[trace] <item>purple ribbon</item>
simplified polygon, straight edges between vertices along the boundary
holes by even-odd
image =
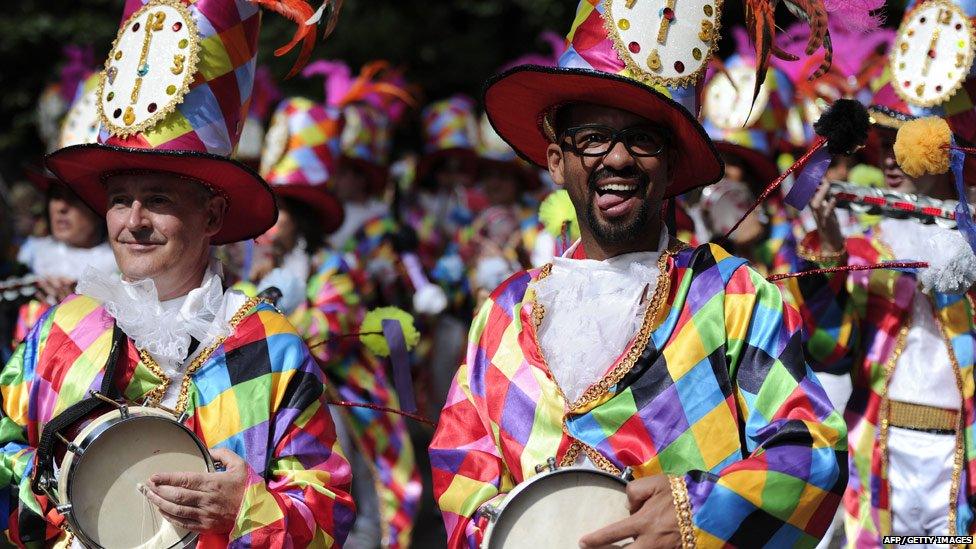
[[[826,147],[822,146],[810,156],[809,160],[797,176],[793,185],[785,198],[785,202],[798,210],[804,209],[809,203],[821,183],[825,173],[830,165],[832,158]]]
[[[410,369],[409,353],[400,321],[393,319],[384,319],[381,323],[383,333],[389,347],[395,388],[399,396],[401,410],[414,413],[417,409],[413,388],[413,384]]]
[[[957,149],[950,149],[950,167],[954,176],[954,180],[958,201],[955,208],[955,213],[957,228],[966,239],[973,251],[976,252],[976,223],[974,223],[970,210],[967,198],[963,171],[966,153]]]

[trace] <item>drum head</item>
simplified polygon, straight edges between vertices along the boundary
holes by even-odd
[[[624,482],[619,478],[593,470],[569,468],[542,475],[517,492],[513,491],[505,503],[498,518],[492,526],[486,547],[490,549],[560,549],[579,546],[579,538],[610,524],[630,516]]]
[[[140,486],[146,484],[152,474],[166,472],[207,472],[210,468],[207,455],[196,437],[172,419],[158,415],[133,415],[123,420],[116,412],[116,421],[97,421],[79,436],[84,451],[82,455],[70,455],[66,461],[67,482],[61,482],[67,500],[72,505],[70,519],[76,534],[91,543],[107,549],[124,548],[166,548],[183,546],[196,535],[169,523],[140,491]]]

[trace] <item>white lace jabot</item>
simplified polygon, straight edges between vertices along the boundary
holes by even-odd
[[[222,286],[222,269],[220,263],[213,260],[208,267],[201,286],[178,298],[160,302],[154,282],[150,279],[133,282],[122,280],[120,274],[110,275],[90,268],[85,271],[77,286],[77,292],[100,301],[119,326],[134,342],[137,348],[146,350],[164,365],[180,365],[187,357],[192,336],[202,344],[230,334],[231,328],[228,320],[242,303],[239,292],[231,290],[225,292]]]
[[[639,329],[659,276],[658,259],[667,245],[669,236],[663,227],[657,251],[625,254],[604,261],[571,259],[567,257],[554,258],[550,275],[533,283],[537,302],[543,305],[545,314],[538,333],[541,350],[553,375],[570,402],[577,400],[587,388],[598,381],[624,351]]]

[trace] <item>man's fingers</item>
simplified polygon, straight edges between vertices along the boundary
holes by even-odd
[[[633,513],[640,509],[644,502],[657,492],[661,491],[661,485],[657,482],[651,482],[652,478],[649,477],[630,482],[627,486],[626,493],[628,498],[629,508],[629,512]]]
[[[625,539],[638,536],[638,522],[643,519],[638,515],[632,515],[632,516],[611,524],[601,529],[586,535],[580,539],[580,547],[587,548],[601,547],[612,544]]]
[[[183,472],[179,473],[161,473],[153,474],[150,478],[151,483],[155,485],[165,485],[192,490],[205,491],[212,491],[216,488],[213,485],[212,473],[204,473]]]
[[[173,524],[184,529],[201,533],[205,531],[203,524],[197,521],[168,514],[160,509],[157,509],[163,517],[164,519]]]
[[[161,498],[174,504],[198,508],[202,507],[208,496],[206,493],[198,491],[166,485],[152,485],[149,489]]]
[[[152,490],[145,486],[143,493],[151,503],[164,513],[188,522],[196,522],[201,518],[201,514],[199,510],[194,508],[174,503],[162,498]]]
[[[826,195],[829,190],[829,186],[826,182],[822,182],[815,193],[810,203],[811,207],[815,209],[819,207],[823,201]]]

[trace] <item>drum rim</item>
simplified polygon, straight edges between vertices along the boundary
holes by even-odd
[[[124,416],[120,410],[111,410],[95,418],[95,421],[111,414],[118,414],[118,416],[107,420],[97,426],[82,439],[78,446],[82,451],[81,455],[72,453],[71,462],[62,471],[60,476],[65,478],[65,501],[59,504],[71,503],[72,499],[71,492],[73,487],[71,472],[84,461],[86,449],[112,427],[131,421],[149,419],[175,424],[188,434],[201,452],[207,465],[208,472],[213,472],[215,468],[213,459],[200,437],[176,418],[162,410],[147,406],[136,406],[127,408],[127,412]],[[88,536],[77,522],[74,513],[69,511],[66,518],[71,527],[71,532],[82,541],[85,545],[100,549],[105,549]],[[176,547],[184,547],[189,542],[197,538],[198,533],[190,531],[169,549]]]
[[[527,489],[532,485],[539,482],[543,479],[565,473],[590,473],[605,477],[616,481],[623,486],[627,486],[627,481],[619,476],[603,470],[582,466],[578,466],[574,465],[541,472],[520,483],[508,493],[501,504],[495,508],[499,516],[519,494]],[[496,518],[489,518],[487,526],[480,547],[482,549],[490,549],[489,545],[492,533],[498,523]]]

